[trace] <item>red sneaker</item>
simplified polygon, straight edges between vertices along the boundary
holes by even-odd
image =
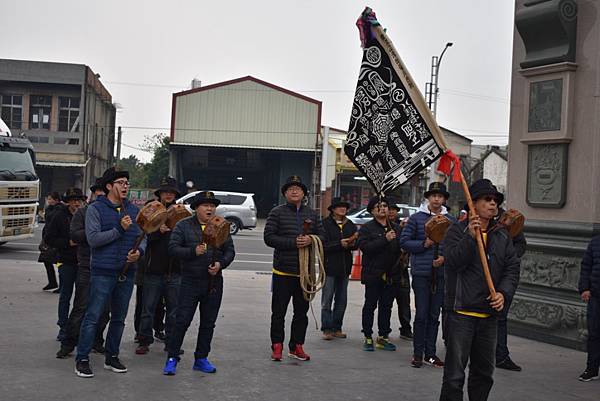
[[[272,345],[272,349],[273,351],[271,356],[271,360],[276,361],[281,361],[282,359],[283,344],[281,343],[273,343]]]
[[[135,353],[138,355],[144,355],[148,353],[149,351],[149,347],[146,345],[140,345],[136,348]]]
[[[294,350],[289,352],[288,356],[302,361],[306,361],[310,360],[310,356],[304,352],[302,344],[296,344],[295,348]]]

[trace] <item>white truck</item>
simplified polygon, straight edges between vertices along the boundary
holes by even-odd
[[[32,145],[26,138],[14,137],[5,123],[0,118],[0,246],[9,241],[33,237],[39,197],[39,179],[35,172],[35,153]]]

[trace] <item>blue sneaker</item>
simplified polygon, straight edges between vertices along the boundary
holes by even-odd
[[[176,358],[168,358],[165,364],[165,366],[163,370],[163,374],[166,375],[174,375],[176,374],[177,360]]]
[[[193,370],[198,370],[207,373],[214,373],[216,372],[216,368],[209,362],[207,358],[197,358],[193,366]]]

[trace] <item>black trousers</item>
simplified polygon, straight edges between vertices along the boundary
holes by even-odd
[[[598,372],[600,365],[600,299],[595,295],[593,293],[587,305],[587,321],[588,331],[587,350],[588,354],[587,359],[587,369],[593,372]]]
[[[495,353],[497,329],[497,317],[482,318],[463,315],[453,312],[448,312],[446,319],[447,327],[447,347],[440,401],[463,401],[463,389],[465,378],[465,370],[469,362],[469,374],[467,388],[470,401],[483,401],[487,400],[493,384],[493,374],[495,366]]]
[[[56,277],[55,267],[54,267],[53,263],[49,262],[44,262],[44,264],[46,271],[48,282],[48,284],[52,286],[53,287],[58,287],[58,283]]]
[[[223,280],[222,276],[215,276],[213,291],[209,291],[209,280],[196,280],[184,277],[181,280],[176,317],[175,327],[173,331],[173,335],[167,338],[168,357],[179,358],[179,353],[186,333],[194,317],[197,307],[200,313],[200,321],[198,331],[196,347],[194,355],[196,359],[207,357],[211,349],[211,343],[213,336],[216,322],[222,299],[223,291]]]
[[[77,345],[82,321],[85,314],[89,298],[90,288],[90,272],[89,267],[78,267],[75,285],[75,294],[72,308],[66,326],[66,331],[65,336],[61,342],[63,347],[73,348]],[[107,303],[98,324],[95,343],[97,345],[103,345],[103,333],[109,320],[109,308],[110,302]]]
[[[285,316],[291,298],[293,303],[293,316],[291,326],[291,334],[289,344],[290,350],[293,350],[297,344],[304,344],[308,322],[308,318],[307,314],[309,307],[309,302],[304,299],[302,290],[300,284],[300,279],[296,277],[273,274],[272,279],[272,304],[271,327],[270,334],[272,343],[283,343],[285,336]]]
[[[392,308],[394,297],[394,286],[386,283],[383,279],[365,284],[365,299],[362,311],[362,331],[366,337],[372,336],[373,331],[374,313],[376,308],[378,311],[378,332],[379,336],[387,336],[391,331],[390,321]]]
[[[398,309],[398,316],[400,324],[400,332],[405,333],[412,332],[411,321],[410,296],[410,281],[408,281],[408,287],[405,287],[399,283],[395,283],[391,286],[393,286],[394,298],[396,302]]]
[[[140,333],[140,325],[142,313],[143,305],[143,285],[136,285],[136,299],[134,315],[134,328],[136,335]],[[162,296],[160,300],[157,304],[154,316],[153,325],[154,331],[164,331],[165,326],[164,322],[165,314],[166,302]]]

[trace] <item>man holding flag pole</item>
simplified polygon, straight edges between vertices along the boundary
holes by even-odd
[[[500,226],[494,231],[488,224],[503,199],[490,182],[472,186],[475,203],[460,169],[460,160],[447,146],[441,131],[411,76],[372,10],[367,7],[357,22],[364,51],[353,106],[347,140],[344,151],[371,184],[379,196],[383,197],[441,157],[438,169],[462,185],[470,211],[469,221],[454,224],[450,230],[452,241],[445,241],[446,269],[452,273],[445,279],[446,306],[450,308],[448,349],[440,400],[461,400],[467,361],[471,359],[468,388],[471,400],[486,400],[493,382],[494,358],[497,331],[489,329],[490,337],[473,349],[466,346],[477,341],[483,326],[495,327],[496,314],[503,309],[504,299],[514,294],[519,275],[519,262],[505,227]],[[485,244],[496,252],[489,264]],[[454,295],[459,304],[451,304],[449,293]]]

